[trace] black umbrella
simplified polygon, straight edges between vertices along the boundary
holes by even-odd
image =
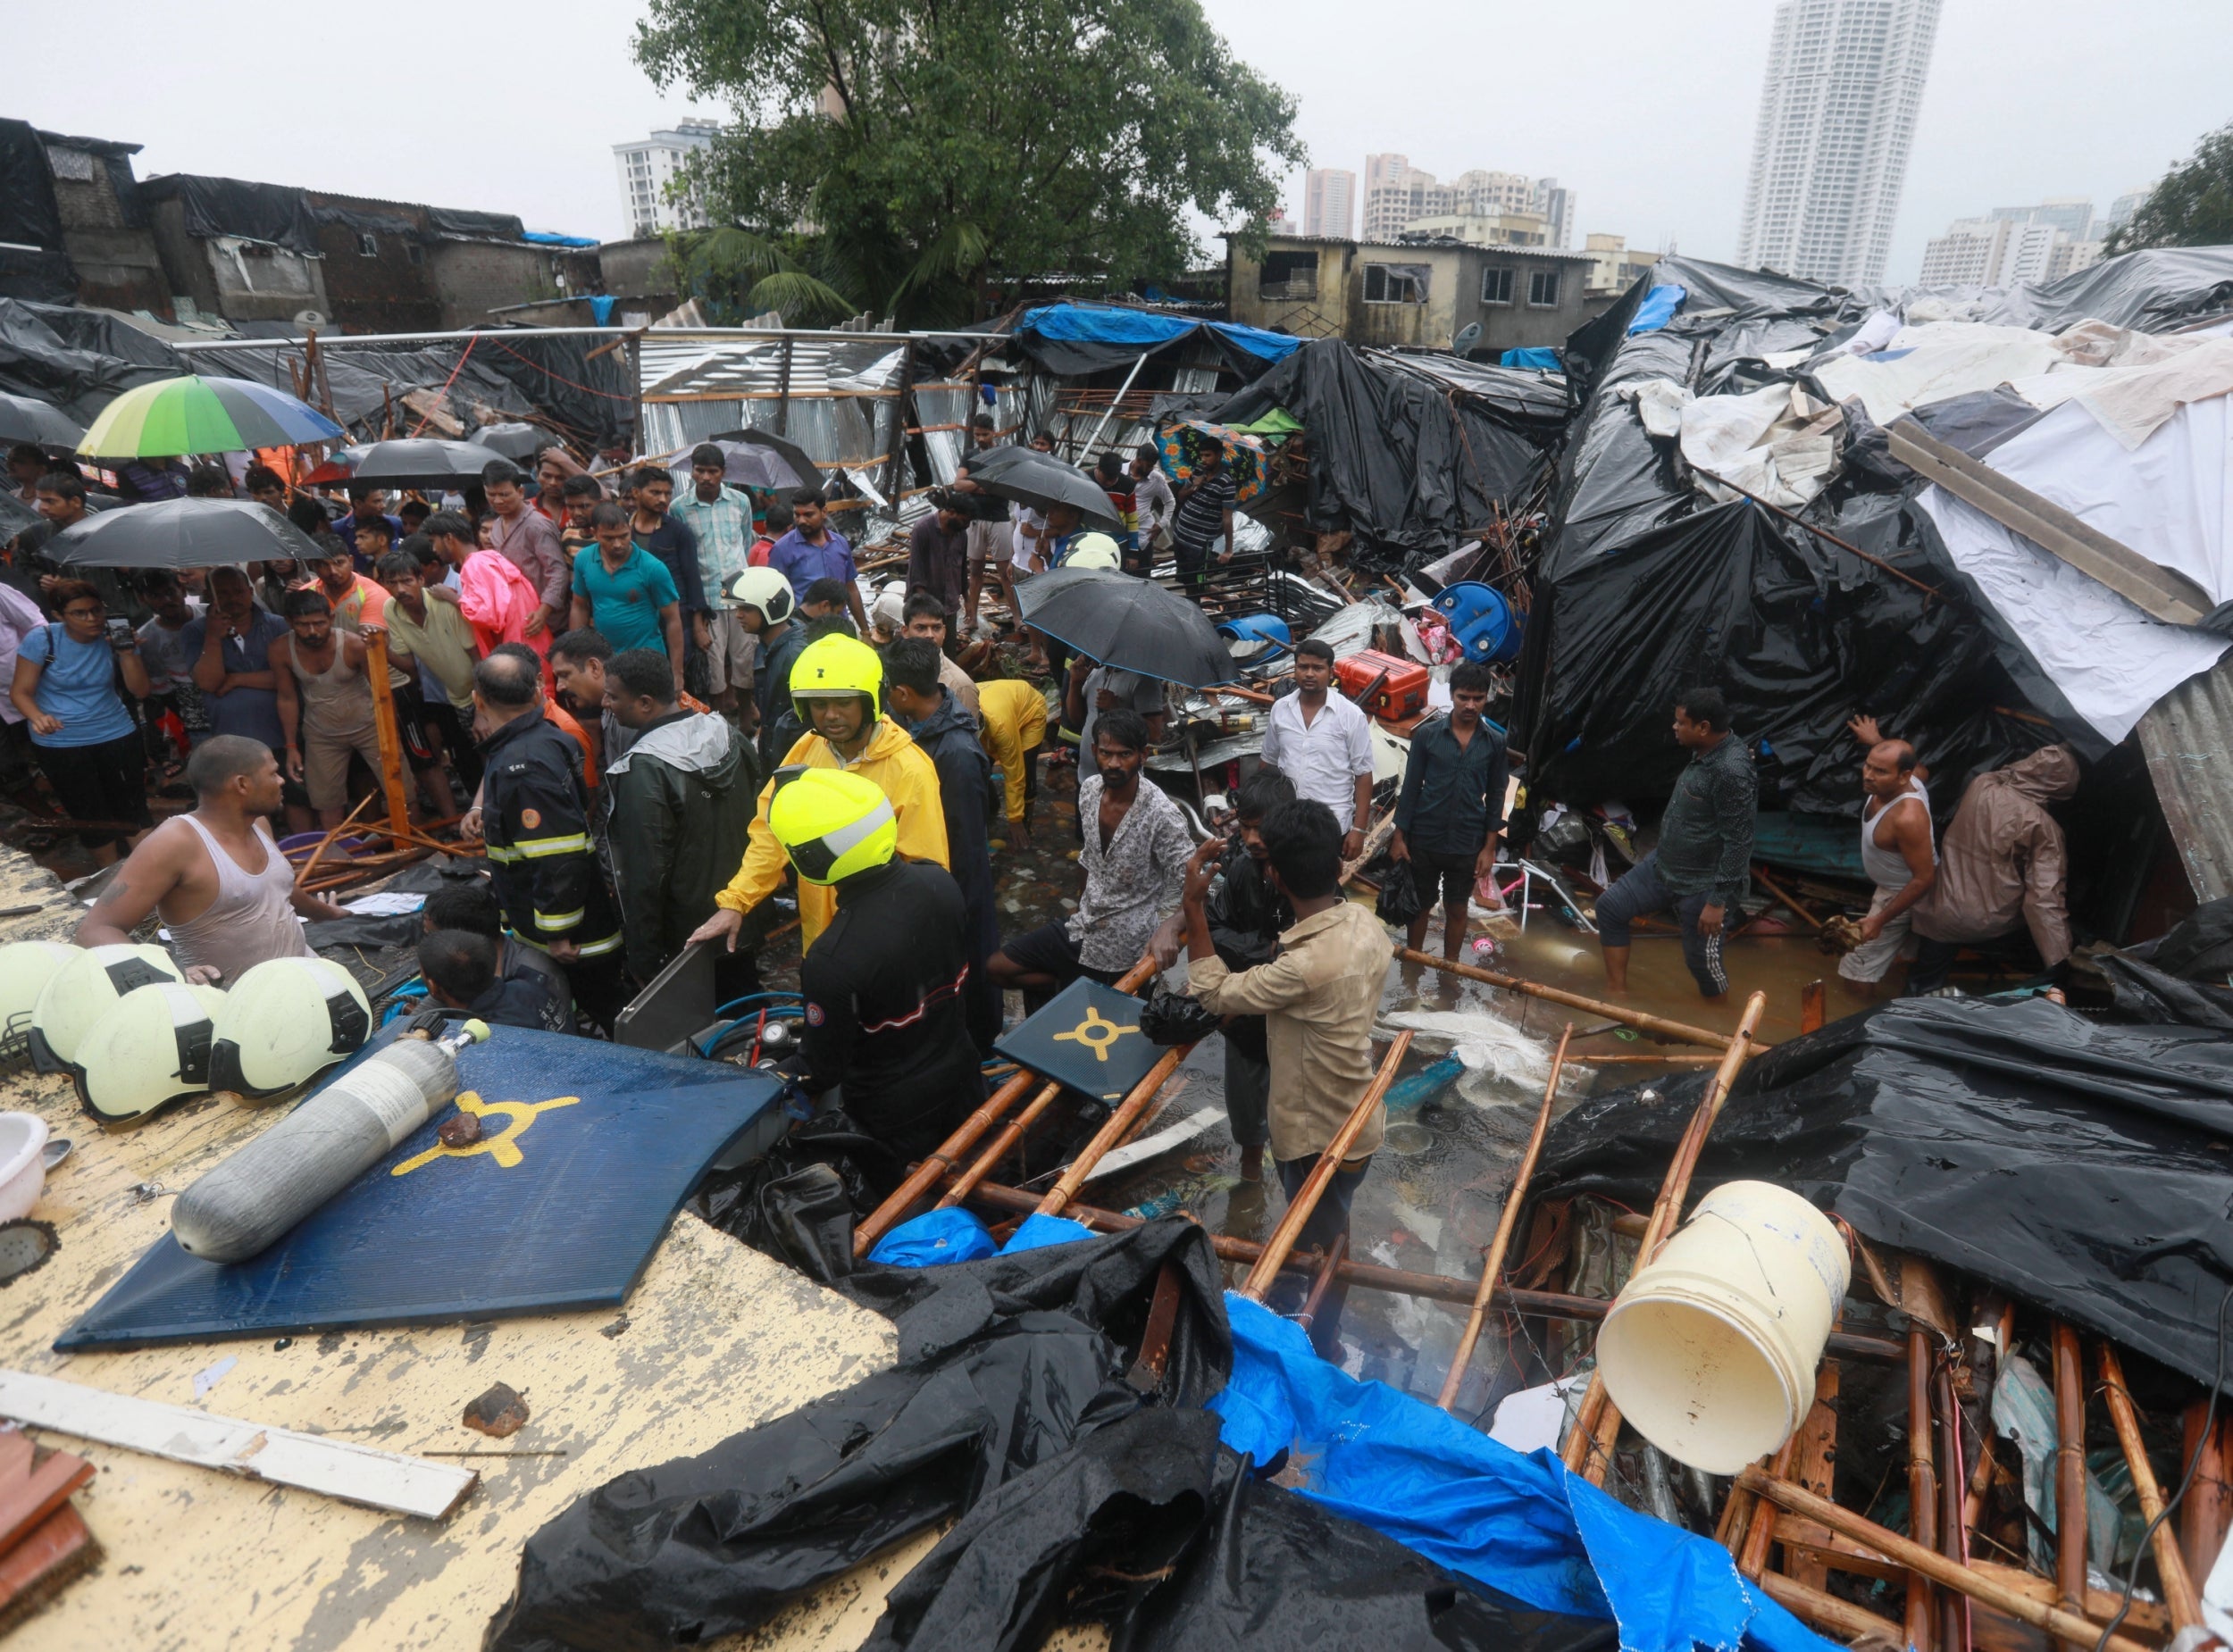
[[[4,543],[26,529],[43,520],[33,507],[23,503],[13,491],[0,489],[0,543]]]
[[[279,559],[322,560],[323,553],[283,515],[253,500],[179,498],[92,515],[54,535],[43,549],[59,565],[123,568],[200,568]]]
[[[523,464],[533,462],[543,448],[558,443],[558,438],[543,427],[523,421],[507,421],[481,426],[469,439],[468,445],[486,447],[494,454]]]
[[[771,450],[783,461],[799,480],[793,487],[820,486],[822,468],[799,446],[784,438],[756,428],[748,429],[724,433],[707,438],[717,444],[739,442]]]
[[[970,480],[993,496],[1014,500],[1044,512],[1058,504],[1075,506],[1087,525],[1121,533],[1124,530],[1122,520],[1108,494],[1081,471],[1063,462],[1026,448],[1017,458],[982,470],[973,467]]]
[[[1198,606],[1149,580],[1108,570],[1065,568],[1040,575],[1018,585],[1017,595],[1024,622],[1108,665],[1193,688],[1235,680],[1238,675],[1225,639]]]
[[[382,441],[349,451],[341,457],[350,465],[352,480],[393,488],[424,488],[479,483],[485,467],[504,456],[477,443],[431,438],[404,438]]]
[[[724,480],[732,485],[773,493],[794,492],[808,485],[807,477],[801,477],[778,450],[767,446],[731,440],[717,440],[712,443],[723,452],[725,464]],[[689,482],[690,465],[686,456],[673,465],[678,492]]]
[[[50,405],[28,396],[0,392],[0,443],[35,445],[73,452],[85,433],[84,429]]]

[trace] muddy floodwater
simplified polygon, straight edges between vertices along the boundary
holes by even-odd
[[[1484,1068],[1437,1083],[1428,1071],[1451,1055],[1451,1039],[1419,1031],[1393,1091],[1384,1143],[1354,1202],[1352,1258],[1418,1272],[1475,1280],[1542,1099],[1542,1078],[1523,1084]],[[1826,980],[1830,1019],[1861,1007],[1809,935],[1736,936],[1723,953],[1733,989],[1719,1005],[1701,1001],[1675,936],[1637,933],[1625,1006],[1719,1032],[1733,1030],[1750,992],[1768,994],[1760,1039],[1778,1043],[1798,1034],[1804,986]],[[1628,1063],[1590,1068],[1588,1056],[1701,1054],[1699,1047],[1657,1043],[1593,1014],[1401,964],[1390,971],[1382,1002],[1384,1034],[1396,1030],[1385,1017],[1411,1010],[1490,1018],[1529,1040],[1539,1075],[1568,1021],[1576,1030],[1559,1110],[1587,1096],[1695,1067]],[[1270,1164],[1262,1183],[1242,1181],[1239,1151],[1222,1121],[1150,1162],[1086,1184],[1082,1203],[1147,1216],[1186,1210],[1216,1232],[1259,1242],[1268,1238],[1286,1205]],[[1360,1288],[1351,1292],[1339,1327],[1341,1364],[1433,1400],[1440,1390],[1466,1316],[1461,1306]],[[1062,913],[1076,889],[1075,788],[1067,772],[1041,791],[1033,847],[1022,855],[995,851],[1003,934],[1016,933]],[[1468,942],[1467,962],[1593,997],[1607,996],[1595,939],[1539,910],[1518,934],[1504,921],[1485,953]],[[1507,1391],[1543,1379],[1518,1324],[1491,1320],[1459,1407],[1468,1416],[1488,1413]],[[1224,1041],[1214,1037],[1196,1047],[1165,1089],[1162,1107],[1138,1132],[1142,1137],[1223,1103]],[[1034,1191],[1050,1184],[1058,1162],[1051,1141],[1025,1165]],[[1510,1264],[1524,1265],[1525,1232],[1516,1239]],[[1488,921],[1477,913],[1471,930],[1477,942]],[[1229,1281],[1237,1286],[1243,1269],[1229,1264]],[[1426,950],[1440,955],[1439,926]],[[1022,1006],[1011,994],[1010,1025]]]

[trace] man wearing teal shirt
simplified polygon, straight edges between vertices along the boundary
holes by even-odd
[[[615,504],[599,505],[590,517],[598,543],[576,555],[573,580],[573,628],[595,628],[618,652],[634,648],[663,649],[670,660],[678,693],[682,686],[685,654],[679,595],[673,578],[662,561],[635,544],[628,513]]]

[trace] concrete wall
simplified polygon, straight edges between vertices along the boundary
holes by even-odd
[[[331,316],[336,323],[355,332],[381,333],[443,329],[442,308],[426,248],[414,233],[362,230],[346,224],[322,224],[318,232]],[[373,251],[365,253],[364,238],[369,236]]]
[[[563,296],[556,280],[552,251],[533,245],[437,240],[424,249],[444,330],[463,327],[486,319],[491,311],[508,305],[543,301]]]
[[[54,171],[56,144],[48,142],[49,158],[65,247],[78,273],[78,303],[129,311],[144,309],[168,320],[171,315],[171,289],[152,229],[130,224],[104,154],[76,149],[85,163]]]
[[[1359,346],[1449,349],[1459,331],[1477,321],[1484,331],[1468,354],[1492,358],[1509,348],[1559,345],[1591,314],[1585,290],[1591,263],[1580,255],[1558,255],[1530,248],[1468,246],[1394,246],[1274,237],[1262,261],[1230,250],[1228,305],[1234,321],[1304,337],[1341,337]],[[1368,271],[1373,264],[1426,269],[1425,302],[1392,303],[1367,300]],[[1483,303],[1484,271],[1510,270],[1511,302]],[[1531,304],[1531,276],[1556,276],[1556,302]]]
[[[150,215],[154,235],[173,294],[189,297],[202,313],[234,320],[291,320],[307,309],[331,315],[321,259],[305,257],[284,249],[224,238],[204,240],[186,233],[183,203],[172,198],[155,203]]]

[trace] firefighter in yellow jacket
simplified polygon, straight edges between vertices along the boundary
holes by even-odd
[[[770,804],[791,768],[841,769],[870,780],[885,793],[896,818],[898,853],[908,859],[948,865],[948,847],[936,769],[907,732],[882,713],[882,665],[874,651],[851,637],[831,634],[799,651],[788,686],[796,712],[810,730],[790,748],[775,775],[761,791],[741,865],[733,880],[716,897],[717,911],[690,936],[691,942],[719,939],[733,951],[744,914],[780,889],[790,864],[769,823]],[[801,880],[799,892],[802,948],[811,947],[836,913],[831,888]]]

